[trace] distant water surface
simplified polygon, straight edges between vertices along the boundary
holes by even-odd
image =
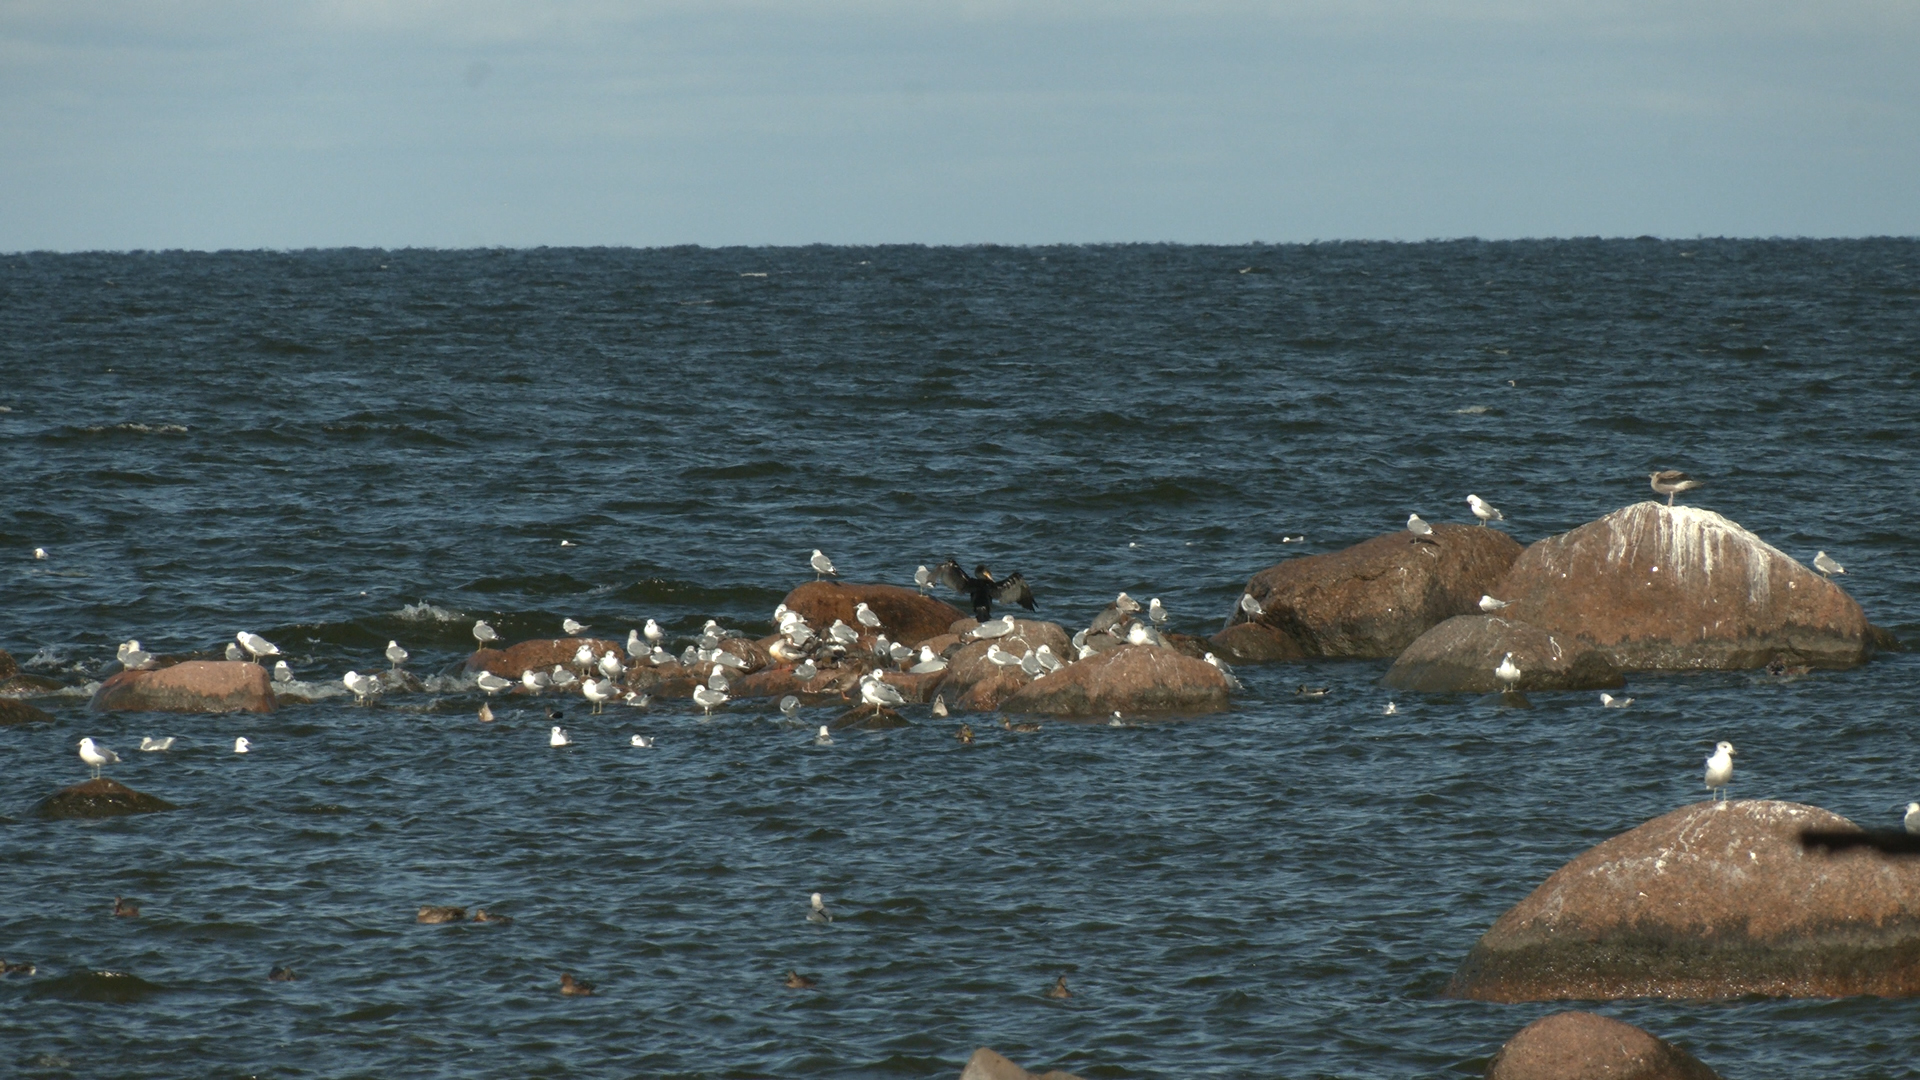
[[[1803,800],[1884,827],[1920,792],[1913,655],[1790,681],[1740,673],[1633,677],[1631,711],[1602,711],[1591,694],[1539,694],[1526,712],[1457,699],[1392,698],[1377,662],[1253,667],[1231,713],[1123,728],[1056,724],[1019,736],[975,717],[980,742],[960,747],[946,721],[816,746],[763,703],[735,704],[704,724],[688,701],[566,717],[579,745],[550,750],[543,711],[515,700],[490,727],[472,720],[481,696],[452,674],[484,617],[510,638],[556,635],[565,616],[618,639],[653,616],[682,640],[710,617],[757,635],[818,546],[852,579],[907,583],[915,566],[949,556],[1027,573],[1045,616],[1080,627],[1117,591],[1164,599],[1180,631],[1215,631],[1253,570],[1399,528],[1409,512],[1459,522],[1471,491],[1500,506],[1523,544],[1648,497],[1646,473],[1672,466],[1707,480],[1687,501],[1727,515],[1803,562],[1826,549],[1875,623],[1920,641],[1920,243],[1913,241],[1592,241],[1238,247],[876,248],[47,254],[0,256],[0,648],[72,690],[35,700],[61,723],[0,730],[0,957],[38,962],[40,975],[0,979],[0,1075],[951,1077],[976,1045],[1087,1076],[1475,1076],[1506,1037],[1555,1008],[1440,1001],[1435,995],[1485,927],[1581,849],[1701,796],[1699,763],[1720,737],[1740,746],[1736,796]],[[1840,1001],[1618,1002],[1593,1007],[1683,1044],[1727,1077],[1920,1077],[1920,1002]],[[267,716],[88,715],[85,696],[129,636],[161,654],[216,650],[242,628],[279,642],[301,679],[334,695]],[[186,808],[140,819],[45,824],[28,815],[39,796],[84,777],[72,745],[90,733],[129,759],[109,774]],[[338,676],[382,667],[386,640],[400,639],[433,689],[353,708]],[[421,903],[485,906],[514,916],[512,926],[415,926]],[[559,997],[562,970],[598,983],[595,998]],[[133,752],[146,734],[181,737],[170,755]],[[838,914],[827,927],[803,919],[813,890]],[[1333,685],[1326,703],[1295,702],[1304,681]],[[116,894],[145,907],[138,921],[108,916]],[[817,977],[816,991],[783,989],[789,967]],[[1075,997],[1043,996],[1063,973]]]

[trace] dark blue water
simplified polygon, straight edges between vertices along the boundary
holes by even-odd
[[[1045,615],[1079,627],[1119,590],[1164,599],[1181,631],[1212,632],[1253,570],[1399,528],[1407,513],[1460,521],[1468,491],[1500,505],[1525,543],[1647,497],[1646,472],[1679,467],[1709,481],[1696,498],[1804,561],[1827,549],[1875,623],[1920,640],[1920,242],[1357,243],[1301,247],[867,248],[15,255],[0,260],[0,647],[69,691],[32,699],[60,722],[0,730],[0,957],[37,961],[40,975],[0,981],[0,1071],[25,1075],[500,1076],[950,1076],[977,1044],[1088,1076],[1473,1076],[1505,1038],[1551,1008],[1438,1001],[1435,995],[1486,925],[1583,848],[1700,796],[1698,762],[1719,737],[1740,745],[1737,796],[1798,799],[1884,826],[1920,791],[1912,654],[1788,682],[1743,673],[1633,677],[1634,709],[1603,712],[1590,694],[1539,694],[1528,712],[1445,699],[1388,701],[1378,662],[1242,669],[1248,687],[1229,714],[1122,729],[1057,724],[960,747],[943,721],[816,746],[754,702],[701,722],[690,702],[568,718],[578,746],[552,751],[540,711],[513,704],[492,727],[473,721],[480,694],[452,675],[481,616],[510,638],[553,635],[568,615],[619,638],[650,616],[683,637],[710,617],[756,634],[820,546],[850,579],[895,581],[947,554],[1026,572]],[[1596,1008],[1680,1042],[1728,1076],[1920,1077],[1920,1002],[1866,1000],[1607,1003]],[[279,642],[301,679],[334,695],[267,716],[88,715],[85,697],[129,636],[164,654],[216,650],[242,628]],[[27,813],[39,796],[84,777],[72,745],[86,734],[126,753],[114,777],[185,808],[139,819],[44,824]],[[431,689],[353,708],[337,677],[378,667],[388,637],[408,647]],[[415,926],[421,903],[480,905],[515,916],[513,926]],[[151,985],[108,1002],[84,972],[127,971]],[[1325,704],[1297,705],[1291,687],[1309,679],[1336,688]],[[561,970],[598,983],[596,998],[558,997]],[[144,734],[181,737],[170,755],[128,753]],[[824,928],[802,918],[815,889],[840,916]],[[114,895],[137,898],[144,918],[110,918]],[[818,991],[783,989],[789,967],[818,977]],[[1074,999],[1042,996],[1065,973]]]

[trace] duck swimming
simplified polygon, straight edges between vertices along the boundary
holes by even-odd
[[[118,917],[138,918],[141,914],[141,908],[121,897],[115,896],[112,914]]]
[[[817,980],[799,973],[791,968],[785,977],[784,986],[790,989],[810,989],[817,987]]]
[[[560,982],[560,994],[567,996],[590,996],[596,991],[592,983],[575,978],[571,973],[563,973]]]
[[[983,623],[990,618],[993,602],[1013,602],[1030,611],[1038,610],[1033,595],[1022,574],[1017,572],[1003,580],[995,579],[986,564],[977,564],[973,575],[966,574],[956,560],[949,558],[932,571],[932,581],[968,595],[977,620]]]
[[[464,908],[453,906],[422,905],[417,912],[416,922],[422,924],[439,924],[466,921],[466,912]]]
[[[269,981],[280,982],[287,982],[296,981],[297,977],[294,971],[290,968],[282,966],[273,966],[270,971],[268,977]]]
[[[1065,1000],[1073,997],[1072,992],[1067,988],[1065,979],[1063,974],[1057,978],[1056,983],[1045,993],[1049,998]]]

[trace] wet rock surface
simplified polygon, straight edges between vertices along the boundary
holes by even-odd
[[[465,671],[475,673],[484,670],[505,678],[518,679],[528,670],[549,671],[556,664],[574,670],[574,657],[583,643],[591,647],[596,658],[612,650],[626,660],[624,644],[602,639],[578,637],[547,639],[532,639],[518,642],[504,649],[480,649],[471,654],[465,664]]]
[[[39,722],[51,722],[56,719],[53,715],[29,703],[11,698],[0,697],[0,727]]]
[[[1050,1070],[1044,1073],[1033,1073],[1021,1067],[1002,1055],[986,1047],[982,1047],[976,1050],[963,1069],[959,1080],[1079,1080],[1074,1075],[1058,1070]]]
[[[1834,852],[1802,847],[1803,830],[1860,830],[1846,819],[1819,808],[1788,802],[1752,800],[1688,805],[1599,844],[1564,866],[1495,922],[1468,955],[1445,990],[1445,996],[1504,1002],[1652,997],[1710,999],[1745,995],[1838,997],[1867,994],[1893,998],[1920,995],[1920,860],[1857,847]]]
[[[1226,676],[1212,665],[1171,648],[1146,645],[1124,645],[1028,682],[999,703],[1008,712],[1074,717],[1106,717],[1116,710],[1126,715],[1166,713],[1200,713],[1224,710],[1230,705]]]
[[[1604,654],[1592,645],[1571,635],[1557,635],[1502,615],[1460,615],[1447,620],[1418,637],[1396,660],[1382,681],[1390,688],[1425,693],[1493,693],[1506,687],[1493,673],[1509,652],[1522,675],[1514,687],[1519,691],[1593,690],[1623,687],[1625,679]]]
[[[175,810],[176,806],[157,797],[136,791],[110,779],[96,778],[58,791],[37,803],[33,812],[35,816],[46,820],[93,819]]]
[[[1690,506],[1670,506],[1650,501],[1629,506],[1576,529],[1532,544],[1489,592],[1511,605],[1501,613],[1554,634],[1576,635],[1600,650],[1620,671],[1759,668],[1774,660],[1824,667],[1847,667],[1863,662],[1886,637],[1870,625],[1859,604],[1840,587],[1719,514]]]
[[[1717,1074],[1689,1053],[1632,1025],[1591,1013],[1570,1011],[1549,1015],[1526,1026],[1503,1046],[1488,1064],[1487,1080],[1720,1080]]]
[[[1476,612],[1478,598],[1507,573],[1521,553],[1521,546],[1501,530],[1446,523],[1434,525],[1431,543],[1405,531],[1381,535],[1340,551],[1288,560],[1254,574],[1245,588],[1265,609],[1257,618],[1235,607],[1228,627],[1212,639],[1218,651],[1239,662],[1309,658],[1382,658],[1396,656],[1421,634],[1449,617]],[[1237,629],[1252,621],[1271,633]]]
[[[874,634],[859,623],[855,614],[857,605],[865,601],[882,622],[878,633],[903,644],[917,647],[921,642],[947,632],[952,623],[966,617],[966,612],[916,590],[889,585],[821,581],[804,583],[787,594],[783,601],[789,609],[799,612],[817,633],[823,633],[837,619],[862,632],[862,643],[870,643]]]
[[[92,697],[90,708],[97,710],[157,711],[190,713],[273,712],[276,702],[267,668],[247,661],[189,661],[155,670],[122,671],[106,679]]]

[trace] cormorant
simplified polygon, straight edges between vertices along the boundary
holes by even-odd
[[[985,564],[976,565],[974,574],[970,576],[963,571],[957,561],[950,558],[934,569],[932,577],[935,582],[959,592],[968,594],[977,620],[984,622],[991,616],[993,602],[1013,602],[1030,611],[1037,610],[1033,595],[1022,574],[1017,572],[1004,580],[996,580]]]

